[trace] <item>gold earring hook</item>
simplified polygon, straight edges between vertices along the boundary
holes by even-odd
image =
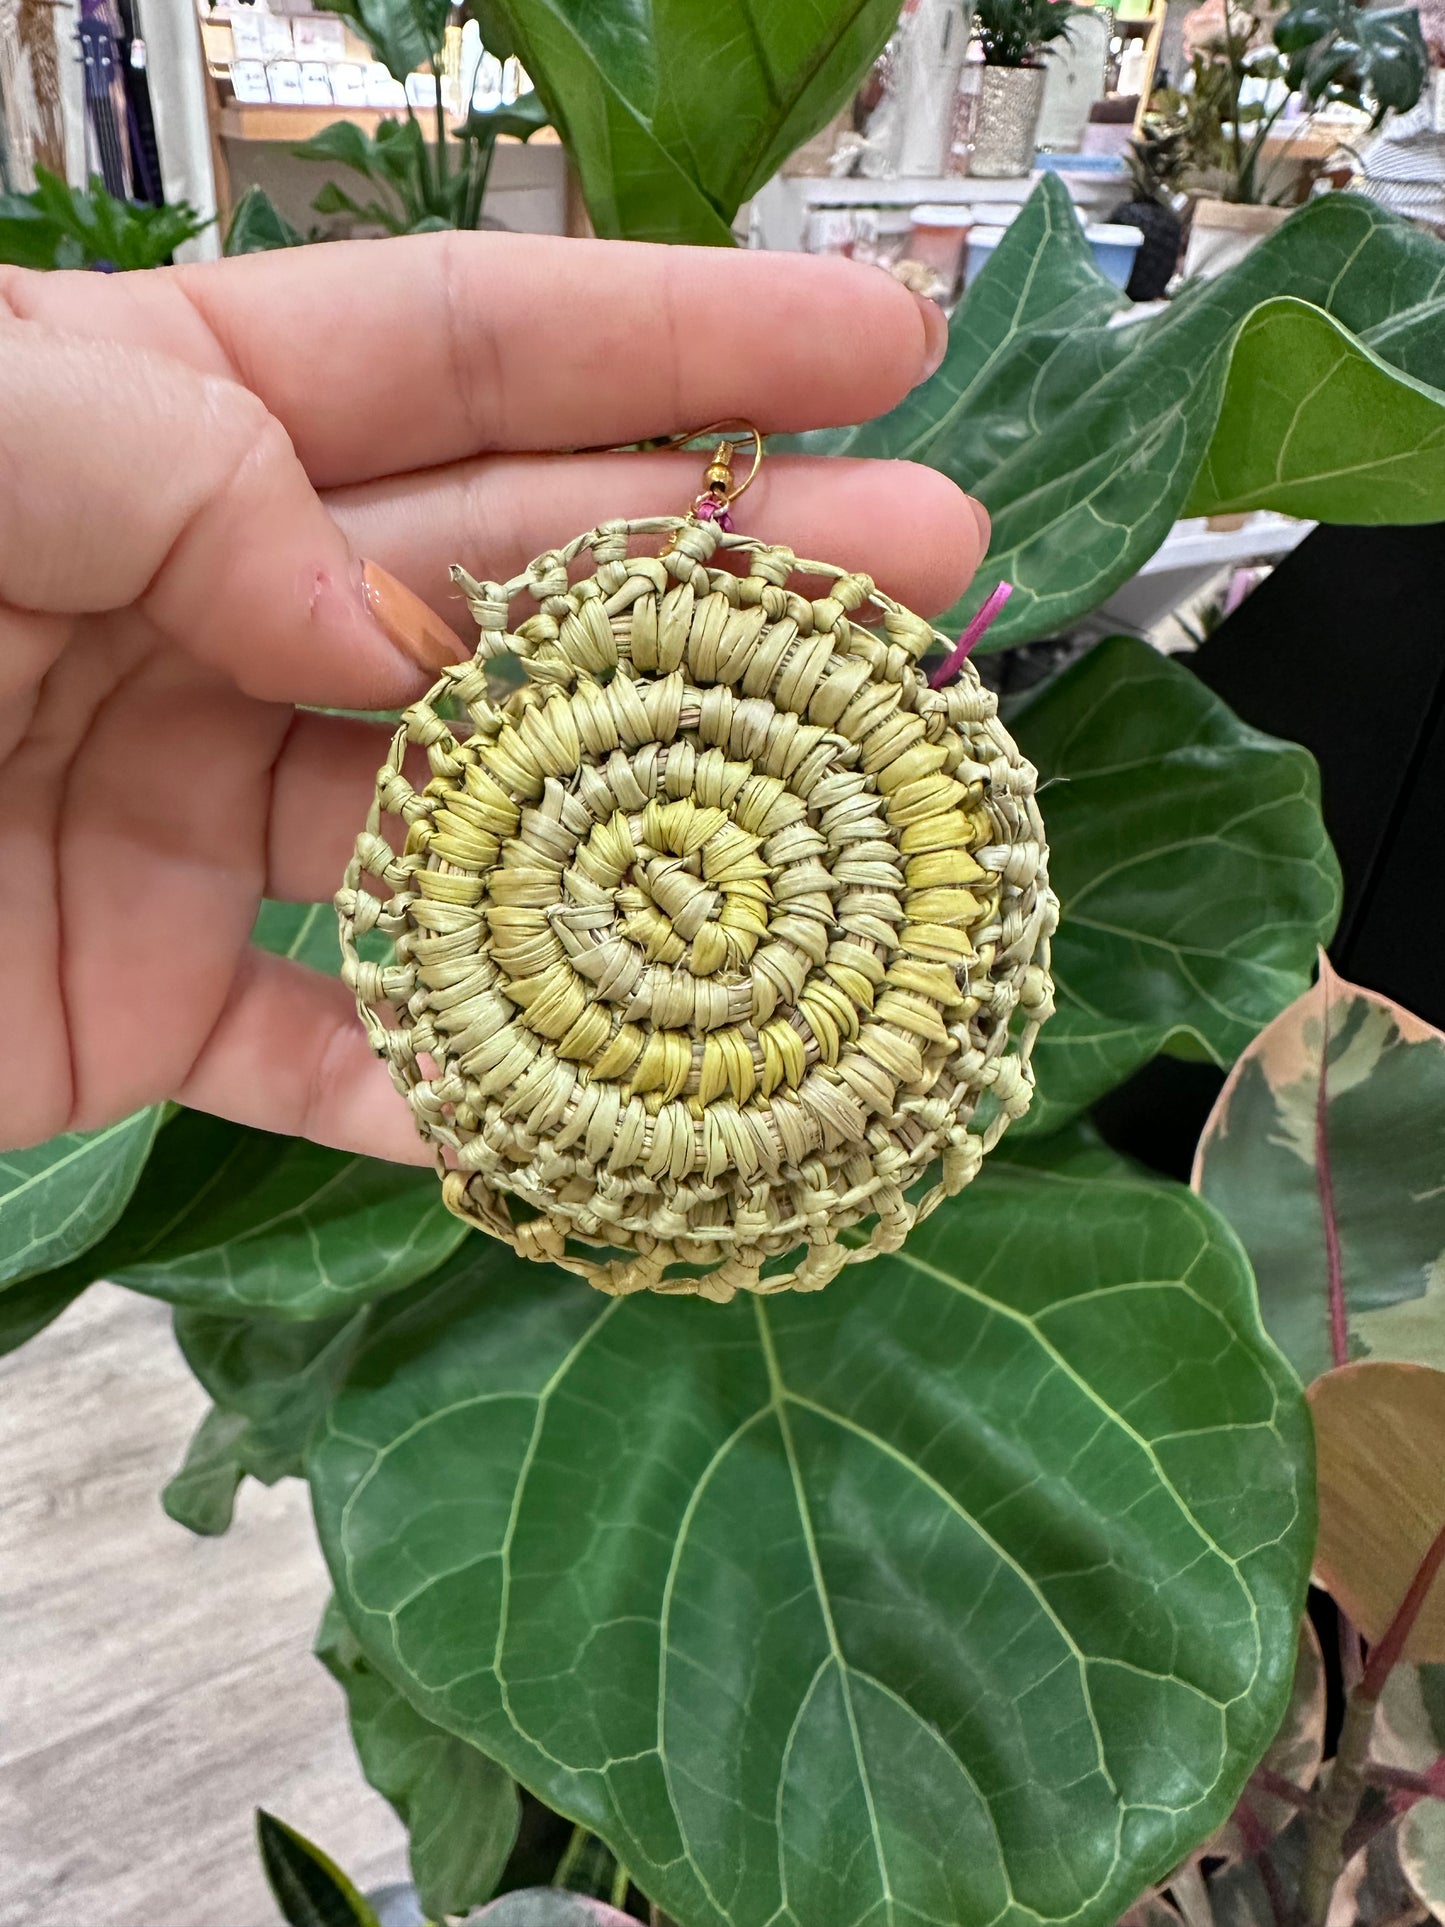
[[[728,507],[741,496],[757,477],[765,454],[764,436],[756,426],[744,418],[724,419],[670,438],[660,446],[667,448],[682,448],[710,436],[720,436],[705,474],[704,496],[709,497],[722,508]],[[740,483],[734,483],[731,465],[739,448],[751,440],[753,447],[753,457],[749,472]]]
[[[746,418],[734,417],[641,445],[643,453],[685,448],[692,443],[714,435],[720,436],[704,474],[704,486],[690,504],[686,519],[692,523],[714,521],[724,533],[732,531],[730,506],[750,487],[760,471],[765,452],[765,434]],[[734,480],[732,465],[738,450],[750,440],[754,451],[749,471],[740,483]],[[628,453],[639,449],[635,443],[578,451],[586,453]],[[664,556],[676,547],[680,531],[675,531],[660,552]]]

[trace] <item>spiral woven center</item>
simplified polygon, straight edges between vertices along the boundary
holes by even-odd
[[[844,1263],[897,1245],[911,1223],[971,1177],[988,1142],[1029,1099],[1026,1043],[1048,1006],[1048,978],[1034,961],[1053,922],[1029,771],[997,724],[992,699],[973,675],[937,693],[912,666],[933,632],[854,575],[811,603],[787,588],[792,555],[693,526],[666,559],[608,554],[596,576],[573,586],[551,556],[522,579],[543,610],[508,635],[499,620],[518,585],[465,584],[483,627],[478,656],[408,715],[340,904],[349,979],[422,1129],[443,1148],[448,1203],[523,1251],[569,1264],[608,1289],[763,1290],[822,1283]],[[506,649],[523,657],[528,684],[500,701],[487,684],[486,661]],[[394,965],[361,963],[354,938],[373,924],[395,939]],[[419,795],[400,773],[406,741],[426,744],[435,776]],[[719,540],[753,556],[747,577],[704,567]],[[401,858],[376,833],[384,810],[410,824]],[[884,612],[886,635],[848,619],[869,598]],[[437,712],[443,688],[468,717],[460,730]],[[364,872],[393,892],[385,903],[354,886]],[[1026,1015],[1024,1052],[1010,1047],[1010,1016]],[[981,1136],[970,1123],[986,1092],[993,1119]],[[616,548],[609,528],[583,541]]]

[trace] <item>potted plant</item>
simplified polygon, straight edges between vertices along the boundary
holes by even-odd
[[[1284,218],[1287,204],[1298,198],[1295,141],[1319,108],[1342,105],[1366,113],[1373,131],[1391,110],[1407,111],[1419,101],[1429,64],[1415,8],[1367,10],[1348,0],[1305,0],[1270,19],[1268,11],[1226,6],[1221,31],[1193,54],[1192,87],[1172,103],[1184,126],[1197,185],[1206,189],[1195,202],[1186,272],[1209,274],[1229,265]]]
[[[1125,157],[1134,189],[1127,199],[1110,213],[1109,222],[1137,226],[1144,236],[1125,290],[1133,301],[1152,300],[1164,295],[1177,267],[1184,231],[1180,211],[1188,204],[1180,186],[1189,162],[1186,133],[1176,116],[1149,110]]]
[[[1027,174],[1032,164],[1044,90],[1044,58],[1054,43],[1068,36],[1072,17],[1079,10],[1071,0],[979,0],[974,16],[974,32],[982,57],[970,172],[979,178],[1013,178]]]
[[[1309,756],[1237,719],[1183,663],[1118,637],[1038,686],[1015,718],[1024,750],[1048,783],[1049,834],[1066,913],[1054,954],[1060,1008],[1042,1035],[1032,1135],[1012,1140],[929,1236],[820,1292],[706,1306],[644,1293],[619,1301],[445,1221],[431,1177],[166,1106],[0,1160],[0,1352],[31,1338],[100,1276],[173,1304],[182,1351],[214,1402],[166,1504],[199,1531],[224,1532],[242,1479],[305,1476],[338,1593],[318,1649],[345,1694],[365,1772],[410,1824],[415,1883],[432,1920],[486,1906],[488,1927],[603,1925],[602,1904],[690,1927],[895,1920],[1111,1923],[1155,1881],[1133,1922],[1322,1923],[1345,1860],[1393,1849],[1433,1894],[1429,1831],[1445,1814],[1437,1694],[1414,1662],[1445,1658],[1420,1609],[1445,1549],[1438,1527],[1442,1338],[1439,1039],[1310,973],[1338,913],[1338,878]],[[955,315],[945,363],[886,418],[823,438],[833,451],[921,460],[976,489],[994,517],[994,551],[952,627],[1008,578],[1015,586],[989,644],[1044,642],[1077,625],[1149,557],[1178,516],[1255,504],[1337,522],[1445,519],[1444,248],[1354,195],[1308,205],[1239,272],[1125,329],[1058,178],[1046,176]],[[1097,1103],[1161,1052],[1243,1064],[1204,1144],[1196,1194],[1111,1152],[1088,1120]],[[1312,1565],[1347,1612],[1348,1712],[1329,1779],[1319,1777],[1325,1717],[1298,1622]],[[303,1920],[367,1919],[305,1843],[267,1826],[267,1866]],[[256,940],[301,962],[338,967],[327,911],[278,902],[263,912]],[[682,122],[702,168],[728,133],[727,65],[676,66],[703,94]],[[513,1858],[544,1805],[553,1865],[520,1873]],[[1417,1922],[1426,1907],[1367,1893],[1359,1918]],[[597,146],[577,143],[607,208]],[[1317,1482],[1303,1377],[1323,1444]]]

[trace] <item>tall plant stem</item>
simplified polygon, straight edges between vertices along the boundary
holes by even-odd
[[[590,1837],[590,1829],[579,1823],[574,1826],[572,1834],[554,1872],[551,1883],[554,1888],[565,1888],[574,1873],[577,1863]]]
[[[419,153],[418,166],[419,178],[418,185],[421,204],[425,206],[430,203],[432,196],[432,186],[428,176],[428,167],[426,153],[426,143],[424,135],[418,143]],[[420,132],[420,125],[409,98],[406,102],[406,113],[408,122]]]
[[[442,76],[435,59],[427,63],[435,85],[435,101],[434,108],[436,143],[437,147],[436,174],[439,193],[447,178],[446,144],[447,140],[445,112],[442,93]]]
[[[1261,179],[1258,173],[1258,164],[1262,161],[1264,147],[1288,104],[1289,95],[1262,123],[1251,145],[1247,166],[1250,178],[1251,191],[1257,204],[1262,204],[1266,184],[1274,175],[1282,163],[1289,144],[1298,138],[1298,129],[1286,135],[1281,152],[1270,162]],[[1333,1260],[1338,1264],[1338,1244],[1336,1235]],[[1336,1357],[1337,1364],[1345,1362],[1344,1358]],[[1326,1006],[1326,1023],[1329,1011]]]
[[[1356,1815],[1365,1784],[1365,1771],[1377,1702],[1363,1693],[1363,1682],[1348,1697],[1336,1756],[1328,1780],[1306,1820],[1305,1862],[1300,1884],[1300,1918],[1304,1927],[1324,1927],[1334,1889],[1342,1871],[1344,1839]]]
[[[1245,166],[1240,120],[1241,63],[1254,25],[1252,15],[1249,28],[1240,42],[1236,42],[1229,0],[1225,0],[1225,38],[1230,87],[1230,120],[1236,192],[1241,192]]]
[[[1300,1919],[1303,1927],[1324,1927],[1332,1895],[1346,1859],[1347,1838],[1356,1819],[1367,1780],[1369,1747],[1378,1701],[1393,1667],[1399,1662],[1411,1632],[1445,1561],[1445,1529],[1442,1525],[1422,1559],[1386,1631],[1370,1651],[1364,1671],[1347,1696],[1341,1733],[1328,1784],[1317,1795],[1306,1818],[1305,1863],[1300,1886]]]

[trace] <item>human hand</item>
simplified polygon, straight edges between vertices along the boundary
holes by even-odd
[[[397,1159],[430,1161],[340,982],[249,946],[261,896],[318,902],[338,885],[391,731],[298,707],[371,709],[404,705],[468,650],[447,625],[466,616],[445,575],[450,561],[499,579],[604,517],[670,513],[696,493],[697,456],[543,453],[669,434],[742,413],[775,432],[859,420],[893,406],[941,355],[941,319],[882,273],[810,257],[559,241],[536,236],[438,236],[337,245],[136,276],[0,274],[0,848],[8,909],[9,1037],[1,1078],[0,1141],[13,1146],[99,1125],[165,1097],[260,1127]],[[923,612],[948,606],[966,586],[988,539],[984,513],[936,472],[908,464],[777,457],[747,497],[748,525],[804,554],[844,561]]]

